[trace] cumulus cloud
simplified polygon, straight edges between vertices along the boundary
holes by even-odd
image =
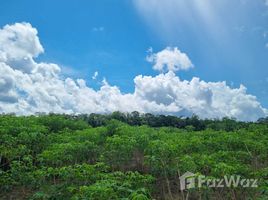
[[[146,59],[150,62],[153,63],[154,63],[153,68],[155,70],[162,71],[160,72],[167,71],[171,71],[188,70],[188,69],[193,67],[193,65],[191,61],[187,55],[179,50],[176,46],[175,48],[168,47],[167,48],[157,53],[153,53],[152,48],[149,49],[149,54]]]
[[[33,58],[38,56],[39,54],[45,52],[40,42],[38,37],[36,37],[38,31],[28,23],[17,23],[13,25],[6,25],[0,32],[0,61],[4,62],[10,65],[14,68],[18,68],[26,72],[30,72],[34,67],[34,63]]]
[[[220,118],[225,116],[234,117],[241,120],[248,121],[255,120],[264,115],[267,114],[267,110],[263,109],[260,104],[256,99],[256,97],[248,94],[246,94],[246,88],[242,85],[238,89],[233,89],[227,86],[225,82],[206,82],[194,77],[191,81],[181,80],[171,71],[165,74],[161,74],[155,77],[147,76],[137,76],[135,79],[135,95],[141,99],[154,104],[157,105],[156,112],[167,113],[172,113],[176,115],[185,115],[185,113],[189,115],[196,114],[204,118]],[[145,111],[150,111],[151,107],[150,108]]]
[[[13,25],[8,25],[0,29],[0,112],[8,113],[13,112],[21,115],[33,114],[37,112],[78,113],[106,113],[119,110],[125,112],[129,112],[133,111],[168,114],[180,116],[189,116],[196,114],[203,118],[209,118],[234,117],[240,120],[253,121],[268,114],[267,110],[263,108],[254,96],[247,94],[245,87],[241,85],[239,88],[232,89],[224,82],[207,82],[203,81],[198,78],[194,78],[190,81],[180,79],[173,71],[178,68],[183,69],[192,65],[187,55],[182,53],[176,48],[168,48],[159,53],[151,55],[155,64],[166,65],[169,72],[160,74],[154,77],[140,75],[134,78],[135,88],[135,93],[123,94],[117,86],[111,86],[105,79],[99,90],[95,90],[88,86],[83,79],[62,78],[61,71],[61,67],[56,64],[50,63],[36,62],[34,58],[44,51],[44,50],[38,39],[37,30],[27,23],[17,23]],[[174,54],[166,58],[162,58],[169,53]],[[177,59],[177,53],[183,61]]]

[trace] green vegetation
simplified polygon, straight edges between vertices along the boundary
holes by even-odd
[[[140,200],[155,199],[233,199],[237,200],[254,199],[268,199],[268,119],[262,119],[255,123],[238,122],[233,119],[213,120],[201,120],[195,116],[183,119],[171,116],[156,116],[149,114],[140,115],[136,112],[125,114],[117,112],[108,115],[100,115],[96,114],[75,116],[54,114],[23,117],[18,117],[11,115],[0,115],[0,199],[64,200],[69,199],[115,200],[120,199]],[[243,178],[258,179],[258,188],[233,187],[215,188],[206,187],[189,189],[182,192],[180,188],[180,181],[179,177],[187,171],[213,178],[221,178],[225,175],[239,175]]]

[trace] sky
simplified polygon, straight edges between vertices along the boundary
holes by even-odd
[[[264,0],[160,0],[67,0],[47,1],[19,0],[0,1],[0,113],[32,114],[36,112],[87,113],[95,112],[102,113],[112,112],[118,110],[125,112],[137,111],[158,114],[170,114],[180,116],[189,116],[196,114],[203,118],[233,117],[245,121],[253,121],[268,115],[268,1]]]

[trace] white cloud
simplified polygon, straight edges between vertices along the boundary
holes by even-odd
[[[153,63],[154,63],[153,69],[156,70],[163,72],[164,71],[171,71],[186,70],[193,67],[193,65],[191,61],[185,53],[182,53],[176,46],[175,48],[167,47],[167,48],[157,53],[153,53],[152,50],[152,48],[149,49],[149,54],[146,59],[150,62]]]
[[[268,6],[268,0],[264,0],[265,5]]]
[[[98,76],[98,71],[95,71],[92,77],[93,80],[96,80]]]
[[[135,79],[135,95],[141,99],[151,103],[155,103],[157,106],[157,112],[169,113],[173,113],[177,115],[182,115],[186,113],[191,114],[196,114],[205,118],[215,118],[227,116],[237,118],[241,120],[255,120],[264,115],[267,110],[263,109],[254,96],[246,94],[246,88],[241,85],[240,88],[233,89],[227,86],[225,82],[207,82],[199,80],[199,78],[194,77],[191,81],[181,80],[172,72],[167,72],[169,73],[159,75],[155,77],[147,76],[137,76]],[[159,108],[163,108],[163,110],[159,110]]]
[[[38,63],[33,59],[44,51],[39,41],[36,30],[30,24],[24,23],[13,25],[8,25],[0,30],[0,64],[0,112],[14,112],[18,114],[32,114],[36,112],[79,113],[89,113],[94,112],[101,113],[105,113],[119,110],[125,112],[133,111],[169,114],[181,116],[196,114],[203,118],[227,117],[235,117],[241,120],[252,121],[264,116],[268,114],[267,110],[262,107],[255,97],[246,93],[246,89],[243,85],[236,89],[232,89],[223,82],[207,82],[194,78],[190,81],[182,80],[171,70],[167,73],[153,77],[140,75],[134,78],[135,88],[135,93],[123,94],[117,86],[111,86],[105,79],[102,86],[99,90],[95,90],[87,86],[85,80],[82,79],[62,78],[61,69],[58,65],[50,63]],[[171,56],[175,64],[168,67],[171,69],[178,68],[182,64]],[[167,49],[163,51],[170,51],[175,54],[182,54],[177,48],[170,50]],[[168,65],[166,60],[161,60],[162,65]],[[189,62],[184,66],[189,66]]]
[[[36,37],[38,31],[28,23],[17,23],[13,25],[6,25],[0,32],[0,61],[4,62],[10,65],[14,68],[19,68],[24,71],[29,72],[34,68],[34,63],[33,58],[38,56],[39,54],[45,52],[40,42],[38,37]]]

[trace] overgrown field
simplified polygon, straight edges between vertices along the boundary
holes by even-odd
[[[79,116],[55,115],[20,117],[5,115],[0,115],[0,199],[36,199],[67,200],[90,199],[94,200],[123,199],[143,200],[150,199],[220,199],[232,199],[236,200],[257,199],[268,199],[268,125],[265,119],[255,123],[244,123],[229,119],[217,120],[200,120],[196,117],[182,119],[174,117],[154,116],[149,114],[141,116],[137,113],[126,115],[118,112],[111,115],[83,115]],[[188,171],[212,179],[235,175],[248,179],[258,179],[258,187],[222,187],[218,188],[205,186],[180,191],[180,176]]]

